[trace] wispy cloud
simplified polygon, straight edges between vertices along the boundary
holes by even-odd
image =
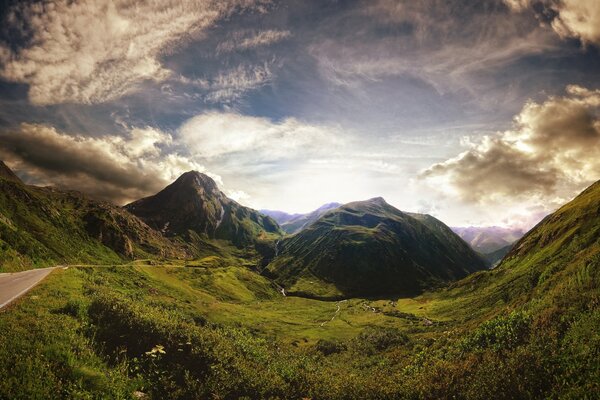
[[[240,98],[247,92],[258,88],[270,82],[273,76],[269,62],[262,65],[241,65],[233,69],[220,72],[218,75],[206,82],[205,88],[207,89],[206,100],[213,103],[229,103]]]
[[[510,19],[508,10],[500,4],[484,7],[476,3],[460,1],[404,1],[378,0],[353,13],[373,20],[374,29],[357,30],[356,34],[319,40],[311,45],[310,52],[317,59],[323,76],[334,84],[349,87],[365,85],[397,76],[406,76],[419,79],[435,88],[441,95],[450,92],[464,91],[481,98],[495,81],[482,78],[526,56],[547,52],[557,48],[556,36],[535,24],[525,15],[513,15]],[[455,18],[458,12],[464,18]]]
[[[67,102],[91,104],[112,100],[132,91],[143,80],[161,81],[170,76],[171,72],[161,64],[160,57],[188,39],[197,38],[220,19],[240,10],[251,9],[263,10],[266,2],[258,0],[199,1],[187,0],[155,0],[144,2],[129,0],[61,0],[54,2],[39,2],[23,5],[13,10],[9,17],[12,21],[21,19],[30,37],[25,46],[14,51],[5,46],[0,46],[0,76],[6,80],[28,84],[30,102],[41,105]]]
[[[281,41],[290,37],[292,33],[288,30],[266,30],[262,31],[237,31],[231,34],[228,39],[218,44],[217,49],[217,53],[224,53],[236,50],[245,50],[263,46],[267,46]]]

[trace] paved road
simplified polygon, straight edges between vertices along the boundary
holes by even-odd
[[[38,269],[14,273],[0,274],[0,309],[6,306],[20,296],[24,294],[32,288],[48,275],[55,267]]]

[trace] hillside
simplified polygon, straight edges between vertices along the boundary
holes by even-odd
[[[491,268],[496,267],[509,252],[512,248],[514,244],[510,244],[506,246],[492,252],[481,255],[486,261]]]
[[[169,261],[166,266],[141,264],[107,268],[82,267],[57,270],[7,312],[0,313],[0,329],[4,334],[0,346],[0,398],[151,398],[180,399],[197,398],[390,399],[594,399],[599,391],[600,305],[600,183],[594,185],[530,231],[497,269],[477,272],[447,286],[412,297],[353,298],[336,302],[282,295],[271,281],[240,264],[203,268],[186,268]],[[370,225],[373,231],[391,230],[390,226],[402,226],[408,235],[428,228],[430,238],[445,234],[448,228],[429,216],[404,214],[376,198],[371,201],[348,204],[322,217],[339,231]],[[322,223],[318,222],[280,244],[282,253],[287,241],[298,238]]]
[[[22,183],[22,182],[18,177],[4,162],[0,160],[0,179],[3,179],[15,182]]]
[[[278,237],[281,233],[279,226],[273,219],[250,208],[245,207],[230,199],[220,191],[212,178],[195,171],[190,171],[180,176],[177,180],[155,195],[138,200],[125,206],[127,210],[140,218],[151,227],[170,237],[178,236],[192,242],[195,236],[207,239],[220,239],[228,241],[239,247],[250,246],[264,239]]]
[[[20,180],[12,178],[10,169],[3,165],[3,172],[0,178],[0,263],[4,270],[17,270],[34,267],[64,263],[118,263],[135,258],[158,257],[166,257],[179,258],[188,255],[183,247],[166,239],[137,218],[120,208],[105,202],[94,201],[81,193],[72,191],[62,191],[49,187],[43,188],[24,185]]]
[[[322,217],[295,235],[283,240],[278,247],[278,255],[264,272],[276,279],[289,293],[314,297],[332,298],[358,296],[377,296],[395,294],[415,294],[428,287],[459,279],[471,273],[485,268],[484,262],[459,238],[440,222],[429,216],[416,218],[389,205],[381,197],[366,201],[350,203],[325,213]],[[426,224],[418,219],[427,219]]]

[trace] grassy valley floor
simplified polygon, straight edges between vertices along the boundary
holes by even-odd
[[[493,288],[476,291],[492,272],[472,275],[462,284],[413,298],[351,299],[344,301],[323,301],[283,296],[273,283],[246,268],[234,266],[214,267],[151,266],[141,264],[126,266],[102,267],[73,267],[54,271],[47,280],[0,314],[0,399],[82,398],[224,399],[251,398],[375,399],[394,398],[594,398],[600,379],[598,366],[600,313],[592,304],[598,297],[590,293],[589,301],[578,301],[567,310],[545,303],[545,298],[495,297]],[[598,281],[597,269],[574,279],[572,291],[589,291]],[[569,300],[569,291],[561,293]]]

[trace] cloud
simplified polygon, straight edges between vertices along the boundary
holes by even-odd
[[[482,140],[474,143],[467,141],[468,150],[456,157],[434,165],[423,172],[421,176],[448,192],[470,203],[491,204],[512,204],[523,202],[534,204],[544,204],[551,207],[564,202],[600,177],[600,90],[591,90],[578,86],[567,86],[565,96],[560,97],[552,96],[542,103],[528,102],[516,117],[513,129],[494,135],[484,136]]]
[[[247,92],[258,88],[270,82],[273,76],[271,69],[269,64],[265,63],[264,65],[255,65],[249,66],[245,65],[241,65],[234,69],[224,71],[220,73],[207,83],[208,94],[205,97],[208,102],[215,103],[228,103],[240,98]]]
[[[54,2],[38,2],[14,8],[9,14],[7,23],[24,25],[30,38],[24,47],[12,52],[7,46],[0,46],[0,76],[6,80],[29,84],[29,101],[39,105],[69,102],[90,104],[103,102],[118,98],[134,90],[142,80],[162,81],[173,73],[161,65],[160,57],[176,48],[182,41],[199,36],[220,19],[240,10],[253,9],[264,11],[266,2],[259,0],[202,1],[184,0],[153,0],[142,2],[131,0],[59,0]]]
[[[256,32],[248,31],[238,31],[231,34],[229,39],[222,42],[217,46],[217,53],[222,53],[231,52],[235,50],[245,50],[263,46],[267,46],[277,42],[279,42],[290,37],[292,33],[288,30],[265,30]]]
[[[545,17],[551,16],[551,25],[555,32],[564,38],[570,37],[580,39],[585,45],[589,44],[600,45],[600,3],[595,0],[545,0],[534,2],[531,0],[504,0],[507,5],[514,11],[521,12],[536,5],[538,9],[543,6],[545,10]],[[553,11],[549,14],[547,10]]]
[[[340,38],[320,39],[310,46],[310,53],[317,59],[322,75],[336,85],[351,87],[385,80],[395,76],[405,76],[418,78],[442,94],[452,91],[466,91],[480,96],[489,91],[490,82],[481,78],[486,74],[491,74],[523,57],[556,49],[556,37],[533,23],[526,15],[513,14],[509,16],[507,10],[493,5],[482,7],[479,3],[454,0],[425,2],[414,1],[376,0],[357,11],[360,18],[368,17],[372,21],[370,29],[362,29]]]
[[[341,141],[335,128],[307,124],[292,118],[288,118],[276,123],[266,118],[247,116],[235,113],[219,112],[208,112],[190,119],[179,128],[179,136],[186,145],[191,153],[203,159],[209,159],[239,156],[241,161],[247,156],[252,159],[262,162],[278,160],[284,158],[295,158],[322,149],[322,153],[327,154]]]
[[[126,136],[110,135],[97,138],[71,135],[60,132],[53,127],[46,125],[24,123],[17,130],[8,130],[0,133],[0,155],[18,170],[25,172],[31,184],[52,184],[60,187],[77,189],[100,199],[112,201],[121,204],[157,192],[185,171],[194,170],[205,171],[203,166],[177,153],[169,151],[167,147],[173,142],[171,136],[153,128],[132,128]]]
[[[413,162],[413,154],[406,155],[408,146],[402,151],[388,141],[381,141],[368,137],[359,137],[355,132],[343,129],[339,126],[313,123],[293,118],[275,120],[229,112],[207,112],[192,118],[182,125],[173,136],[186,149],[192,157],[212,171],[217,171],[234,191],[225,191],[251,207],[281,209],[292,211],[308,211],[330,201],[351,201],[383,195],[390,198],[393,191],[401,192],[399,198],[408,198],[402,180],[407,174],[407,163]]]

